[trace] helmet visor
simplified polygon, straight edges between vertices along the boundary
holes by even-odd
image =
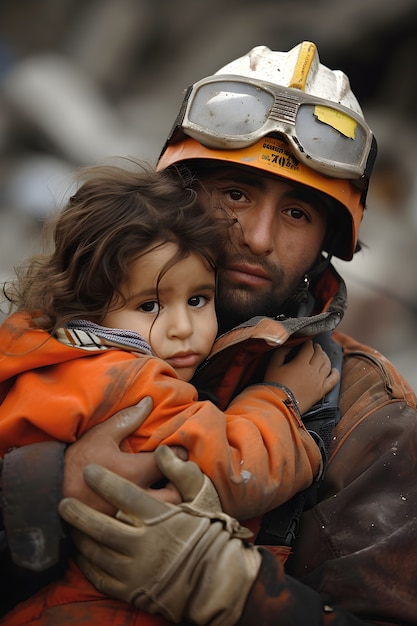
[[[250,146],[266,135],[277,133],[285,137],[298,159],[310,167],[331,177],[353,179],[364,177],[371,149],[373,136],[369,127],[361,117],[346,107],[309,95],[302,91],[244,77],[227,75],[210,77],[196,83],[189,91],[175,126],[208,148],[227,149],[237,149]]]

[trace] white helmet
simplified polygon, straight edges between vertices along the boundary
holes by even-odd
[[[162,168],[176,163],[198,159],[213,159],[254,167],[312,187],[325,193],[339,202],[344,210],[340,224],[339,242],[331,252],[346,260],[351,259],[356,248],[359,225],[362,219],[369,179],[376,153],[376,143],[372,133],[365,121],[359,103],[351,90],[347,76],[339,70],[331,70],[320,63],[316,45],[310,42],[303,42],[288,52],[272,51],[264,46],[255,47],[246,55],[226,65],[213,75],[194,84],[188,89],[181,109],[161,156],[158,167]]]

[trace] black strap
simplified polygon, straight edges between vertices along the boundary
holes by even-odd
[[[319,343],[329,357],[332,365],[339,371],[339,380],[336,386],[321,400],[302,416],[303,422],[308,430],[316,433],[323,440],[326,453],[329,451],[334,428],[340,419],[339,397],[340,393],[342,363],[343,359],[342,347],[333,340],[330,331],[328,331],[314,338],[314,343]]]
[[[261,527],[255,542],[256,545],[283,545],[290,546],[297,534],[301,515],[303,511],[314,506],[317,500],[317,493],[321,483],[334,428],[340,419],[339,399],[341,378],[340,374],[338,384],[318,403],[302,416],[303,422],[316,441],[322,454],[323,464],[323,470],[320,475],[310,487],[292,497],[291,499],[263,516]],[[336,367],[341,375],[343,353],[341,347],[332,338],[330,332],[325,332],[314,339],[314,343],[319,343],[331,359],[332,367]]]

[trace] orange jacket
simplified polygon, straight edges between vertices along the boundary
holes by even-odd
[[[18,312],[0,326],[0,443],[0,455],[12,447],[50,439],[73,442],[87,430],[122,409],[135,404],[145,395],[153,397],[154,409],[138,432],[126,439],[126,447],[133,452],[155,449],[160,443],[185,446],[190,456],[214,482],[226,512],[242,520],[252,518],[280,504],[310,484],[320,469],[321,459],[318,449],[302,423],[296,409],[282,388],[261,384],[248,387],[232,400],[224,412],[208,401],[199,401],[195,386],[178,379],[173,369],[156,357],[116,348],[90,350],[65,345],[34,326],[29,314]],[[47,587],[7,616],[7,624],[14,626],[28,622],[45,625],[57,618],[57,610],[62,612],[60,619],[68,621],[73,605],[77,603],[77,618],[83,601],[94,601],[94,620],[114,624],[160,624],[162,619],[136,612],[122,603],[105,598],[91,586],[72,562],[63,578]],[[253,344],[258,355],[283,340],[283,327],[272,320],[262,320],[260,324],[231,332],[231,346]],[[223,354],[229,343],[223,336],[214,352]],[[255,520],[250,525],[254,531],[258,526]],[[257,361],[249,350],[249,361]],[[222,396],[224,404],[229,392]]]
[[[251,386],[234,398],[224,412],[208,401],[199,401],[195,387],[178,379],[173,369],[158,358],[121,349],[89,350],[64,345],[43,331],[35,328],[28,313],[15,313],[0,328],[0,401],[0,456],[10,448],[51,439],[72,443],[94,425],[105,420],[119,410],[134,405],[145,395],[153,397],[154,409],[139,431],[126,440],[127,449],[133,452],[154,450],[159,444],[182,445],[188,450],[190,459],[196,462],[215,484],[223,506],[227,512],[241,520],[252,518],[281,503],[310,484],[318,472],[321,460],[318,450],[284,391],[277,387],[266,385]]]

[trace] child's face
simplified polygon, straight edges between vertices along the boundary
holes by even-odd
[[[129,278],[121,287],[121,291],[126,299],[126,304],[120,308],[117,300],[111,304],[110,310],[101,322],[104,326],[135,331],[144,337],[151,346],[154,353],[173,367],[180,379],[187,381],[191,379],[197,367],[209,353],[217,332],[217,323],[214,304],[215,288],[215,276],[214,271],[203,257],[196,254],[192,254],[172,266],[163,276],[158,285],[158,295],[156,290],[158,277],[162,267],[177,252],[177,246],[172,243],[165,243],[131,262]]]

